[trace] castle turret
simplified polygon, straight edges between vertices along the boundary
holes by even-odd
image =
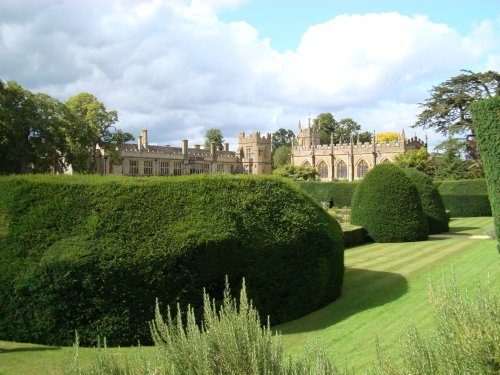
[[[245,132],[241,132],[239,136],[239,147],[241,160],[243,167],[244,173],[251,174],[271,174],[271,134],[269,133],[265,136],[261,136],[259,132],[253,132],[250,136],[245,136]]]

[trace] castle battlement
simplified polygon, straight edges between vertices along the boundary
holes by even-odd
[[[271,133],[267,133],[267,135],[262,137],[260,132],[253,132],[249,135],[247,136],[246,137],[245,132],[240,132],[239,135],[239,143],[247,143],[251,142],[264,143],[270,143],[271,141]]]

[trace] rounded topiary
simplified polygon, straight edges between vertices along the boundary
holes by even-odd
[[[417,189],[414,184],[401,169],[394,165],[384,163],[373,168],[366,175],[355,190],[352,200],[351,224],[363,226],[375,242],[402,242],[424,240],[428,238],[428,227],[426,218],[424,214]]]
[[[449,230],[448,221],[444,204],[438,190],[428,175],[414,168],[408,168],[403,170],[405,173],[416,186],[420,197],[423,210],[425,215],[426,215],[430,234],[434,234],[446,232]]]
[[[0,302],[0,337],[5,340],[67,345],[73,342],[76,329],[83,344],[94,344],[100,335],[116,346],[151,342],[148,322],[153,318],[156,297],[162,307],[191,304],[198,313],[201,309],[203,288],[215,298],[222,298],[226,274],[234,291],[240,289],[242,277],[246,277],[249,296],[265,321],[269,315],[273,324],[294,319],[317,309],[340,296],[344,271],[343,256],[343,237],[339,224],[293,184],[278,177],[222,176],[181,176],[173,178],[144,178],[88,176],[33,176],[0,178]]]

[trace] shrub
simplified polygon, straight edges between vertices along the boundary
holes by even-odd
[[[190,303],[197,312],[201,312],[203,287],[215,297],[222,296],[224,274],[228,275],[238,289],[237,280],[247,277],[250,295],[264,317],[271,315],[273,324],[297,318],[326,304],[340,295],[343,275],[343,240],[339,224],[297,188],[280,178],[243,176],[188,176],[176,178],[114,178],[79,176],[0,177],[0,206],[8,232],[0,237],[0,337],[9,340],[62,345],[71,343],[75,328],[79,333],[83,344],[94,343],[98,336],[106,337],[115,345],[150,342],[146,320],[152,319],[155,297],[164,306],[180,303],[182,307]]]
[[[294,180],[315,180],[318,175],[317,171],[314,167],[310,166],[298,166],[288,164],[290,165],[285,165],[275,169],[273,172],[274,175],[281,177],[288,178]]]
[[[442,182],[438,189],[446,209],[451,211],[451,217],[467,217],[490,216],[492,214],[486,183],[484,179],[476,179],[472,180],[446,180]]]
[[[448,220],[443,202],[437,188],[433,185],[432,181],[428,175],[413,168],[404,169],[405,173],[416,186],[420,197],[424,214],[426,215],[429,228],[429,233],[432,234],[447,232],[449,228],[448,225],[449,220]]]
[[[169,308],[165,319],[156,304],[155,319],[151,325],[157,352],[152,360],[145,357],[137,356],[131,361],[119,361],[102,349],[94,357],[90,369],[82,368],[77,359],[69,368],[68,374],[153,374],[157,375],[184,374],[231,374],[250,375],[271,374],[282,375],[339,374],[323,349],[318,346],[306,346],[305,354],[294,360],[285,358],[282,347],[279,334],[273,335],[269,323],[263,327],[258,313],[248,299],[244,281],[238,301],[230,296],[230,288],[226,286],[221,307],[204,292],[203,320],[199,325],[194,312],[189,306],[186,313],[179,310],[173,319]]]
[[[355,190],[352,200],[351,224],[363,226],[375,242],[400,242],[426,240],[428,235],[428,227],[426,218],[423,212],[417,188],[401,169],[392,164],[381,164],[369,171]]]
[[[319,182],[321,181],[296,181],[295,183],[304,191],[308,194],[319,204],[323,202],[328,202],[333,201],[333,205],[337,207],[350,207],[352,196],[354,193],[355,189],[359,182],[337,181]]]
[[[471,105],[471,110],[472,120],[477,142],[484,168],[490,201],[495,223],[496,232],[496,236],[499,240],[498,247],[500,253],[500,150],[500,97],[497,96],[492,98],[476,102]]]

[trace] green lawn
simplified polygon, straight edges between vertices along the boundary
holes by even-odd
[[[276,327],[283,335],[282,339],[286,352],[293,354],[301,351],[305,341],[319,341],[329,349],[336,363],[343,366],[344,360],[360,374],[373,359],[375,348],[375,337],[379,338],[382,346],[394,354],[397,350],[397,343],[403,332],[407,321],[413,320],[417,326],[425,330],[430,326],[432,318],[427,296],[429,274],[435,281],[439,280],[443,271],[448,274],[453,266],[459,286],[473,288],[479,275],[484,282],[489,277],[492,285],[497,285],[500,280],[500,260],[494,240],[473,239],[465,238],[433,239],[428,241],[402,244],[370,244],[346,250],[346,271],[343,295],[339,300],[305,317]],[[0,341],[0,374],[39,374],[56,373],[72,360],[74,353],[73,348],[59,348]],[[451,232],[466,234],[484,234],[492,225],[492,218],[458,218],[451,221]],[[95,349],[80,348],[79,355],[81,361],[86,364]],[[128,355],[135,349],[127,348],[112,349],[118,355]]]

